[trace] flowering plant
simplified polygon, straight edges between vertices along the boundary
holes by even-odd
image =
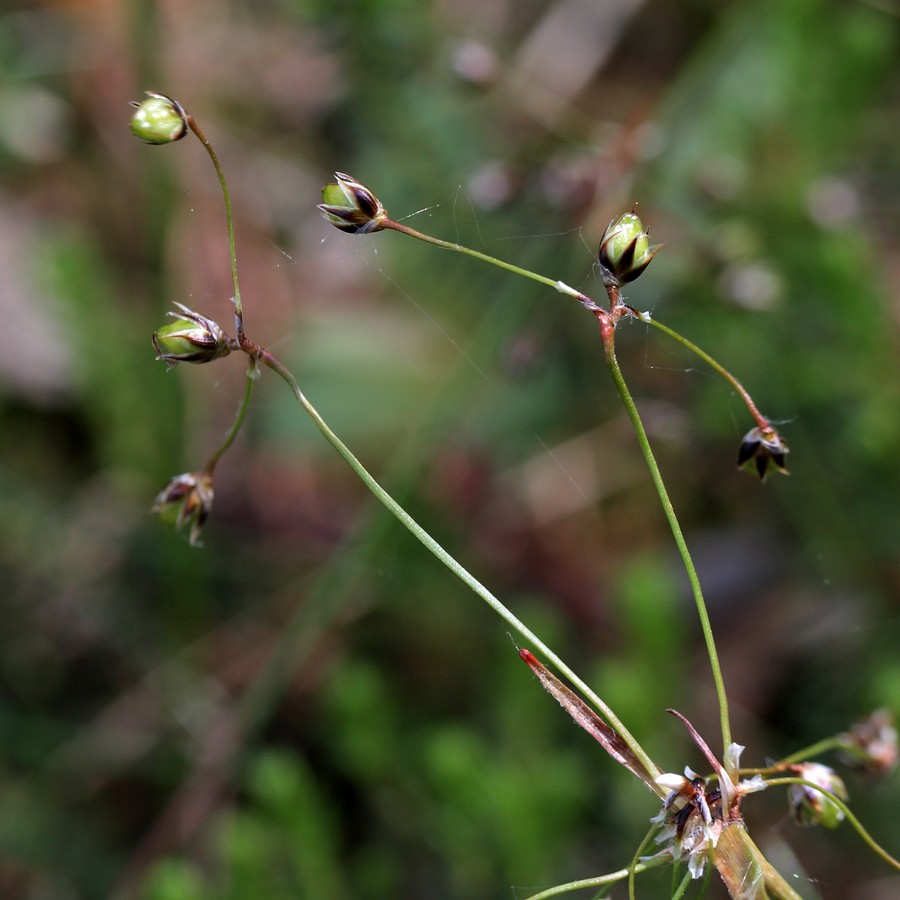
[[[746,769],[739,765],[744,747],[732,740],[728,697],[701,584],[645,429],[616,357],[615,332],[622,321],[640,321],[677,341],[723,377],[740,396],[754,424],[741,443],[737,462],[764,479],[771,468],[786,474],[787,442],[756,406],[748,391],[722,364],[678,332],[625,302],[620,289],[642,275],[659,251],[633,209],[612,220],[600,240],[597,259],[606,295],[603,303],[566,284],[464,246],[427,235],[391,218],[376,193],[356,178],[340,172],[323,190],[319,210],[328,222],[346,234],[358,236],[390,231],[491,264],[546,286],[575,301],[597,321],[604,363],[627,413],[689,579],[716,693],[722,750],[720,759],[684,716],[669,709],[682,722],[712,772],[704,777],[686,765],[683,775],[662,771],[618,716],[555,652],[429,534],[374,478],[332,430],[300,388],[297,379],[277,357],[247,336],[238,281],[230,196],[222,169],[208,139],[179,102],[153,92],[135,111],[131,131],[149,143],[164,144],[180,139],[190,130],[200,140],[215,167],[223,192],[232,271],[235,336],[229,336],[217,323],[185,307],[153,335],[158,358],[168,363],[208,363],[237,350],[247,357],[247,386],[234,423],[223,442],[199,472],[176,476],[158,497],[154,509],[178,528],[190,524],[190,541],[195,544],[212,507],[214,467],[233,441],[246,416],[253,384],[262,368],[284,380],[302,409],[377,499],[452,573],[466,584],[570,683],[570,688],[528,649],[519,648],[519,655],[564,710],[620,764],[655,794],[658,806],[646,844],[655,836],[659,850],[642,856],[640,848],[629,866],[603,876],[558,886],[535,895],[532,900],[553,896],[582,887],[596,887],[627,879],[632,897],[637,874],[662,865],[687,863],[677,896],[681,896],[689,883],[715,868],[732,898],[800,898],[753,842],[743,816],[743,798],[773,785],[788,785],[790,806],[801,823],[834,826],[847,819],[877,854],[898,870],[900,864],[875,843],[848,808],[846,792],[834,771],[810,758],[826,749],[841,749],[859,767],[885,773],[896,760],[897,733],[882,712],[860,726],[761,769]]]

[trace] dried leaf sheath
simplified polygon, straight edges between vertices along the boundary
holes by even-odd
[[[800,896],[772,866],[751,839],[743,822],[732,822],[722,832],[712,860],[731,897],[737,900],[803,900]]]
[[[571,717],[575,723],[595,738],[614,760],[622,765],[641,780],[652,791],[659,796],[660,790],[651,774],[620,737],[599,715],[559,680],[527,649],[518,648],[519,655],[537,676],[545,690],[550,694]]]

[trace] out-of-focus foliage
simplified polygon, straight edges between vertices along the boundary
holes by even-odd
[[[330,424],[424,525],[598,688],[666,771],[704,767],[664,708],[678,707],[712,740],[717,728],[708,668],[665,524],[604,370],[592,318],[554,292],[391,233],[356,238],[333,231],[314,210],[332,170],[348,172],[374,188],[392,216],[603,296],[593,253],[607,222],[639,200],[641,218],[665,249],[626,295],[727,363],[791,442],[790,475],[761,485],[733,469],[740,438],[752,424],[730,389],[678,346],[636,323],[619,332],[619,356],[641,407],[706,587],[745,763],[753,766],[838,731],[875,706],[900,709],[898,319],[900,315],[900,81],[897,4],[846,0],[727,2],[528,0],[299,0],[28,4],[0,12],[0,557],[0,896],[12,898],[517,898],[553,884],[628,864],[656,805],[539,690],[498,621],[374,504],[274,379],[261,378],[245,432],[217,469],[215,509],[196,550],[147,515],[154,496],[174,473],[197,470],[228,428],[244,385],[239,356],[166,374],[149,338],[175,300],[227,324],[231,286],[221,195],[207,156],[191,136],[171,147],[141,146],[128,131],[129,103],[149,88],[177,97],[213,139],[233,190],[247,330],[286,360]],[[898,883],[846,827],[827,834],[790,825],[785,797],[769,792],[745,804],[752,835],[807,897],[893,897]],[[848,777],[851,805],[888,849],[900,848],[897,781],[872,784]],[[670,896],[667,874],[644,881],[640,896]]]

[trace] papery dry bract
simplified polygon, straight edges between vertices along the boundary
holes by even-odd
[[[647,766],[635,753],[618,732],[607,723],[584,701],[558,679],[529,651],[523,648],[518,648],[519,656],[533,671],[544,688],[572,718],[574,722],[597,740],[610,756],[636,776],[651,790],[655,790],[656,775],[648,770]]]

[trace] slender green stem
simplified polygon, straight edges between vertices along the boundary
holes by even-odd
[[[628,896],[629,900],[636,900],[635,879],[640,863],[640,858],[645,849],[649,844],[658,830],[657,824],[653,824],[635,851],[629,868],[628,881]]]
[[[326,564],[317,568],[316,575],[304,591],[304,602],[298,605],[279,632],[275,645],[239,702],[242,733],[247,744],[269,718],[294,676],[308,661],[317,645],[331,630],[357,618],[368,605],[371,592],[359,589],[372,570],[371,565],[380,559],[393,534],[394,518],[381,514],[380,503],[363,509]],[[425,471],[433,454],[429,447],[444,432],[449,415],[468,394],[468,358],[459,360],[442,396],[423,409],[421,418],[407,423],[409,439],[400,441],[380,477],[382,485],[390,484],[389,493],[403,505],[409,499],[417,475]],[[519,321],[521,314],[513,304],[497,304],[484,308],[469,351],[473,360],[493,353],[502,327]],[[515,292],[515,284],[505,284],[500,292]]]
[[[437,247],[460,253],[509,271],[521,276],[553,288],[558,291],[577,298],[583,302],[588,299],[584,295],[560,281],[556,281],[536,273],[457,243],[447,241],[430,236],[386,217],[382,222],[382,228],[396,231]]]
[[[671,900],[680,900],[684,895],[692,880],[692,876],[690,872],[686,872],[682,880],[673,894]]]
[[[893,868],[900,870],[900,862],[876,842],[843,800],[817,783],[796,777],[785,777],[767,780],[769,786],[798,784],[813,789],[825,797],[842,811],[845,817],[867,845]]]
[[[628,877],[630,871],[640,873],[671,862],[667,857],[656,857],[638,864],[635,868],[626,868],[600,876],[580,880],[554,886],[529,897],[528,900],[544,900],[577,890],[614,884]]]
[[[726,749],[732,744],[727,696],[712,629],[698,576],[678,519],[671,502],[637,408],[631,395],[615,356],[612,325],[603,339],[606,361],[616,387],[633,427],[684,566],[691,586],[709,659],[718,700],[723,745]]]
[[[866,754],[857,748],[850,746],[838,736],[833,736],[821,740],[807,747],[795,752],[765,768],[743,769],[739,770],[741,775],[752,775],[757,774],[764,775],[784,770],[786,767],[795,763],[809,760],[831,750],[840,749],[852,754],[856,750],[861,758]]]
[[[335,448],[370,491],[431,553],[472,590],[513,629],[529,642],[575,686],[581,691],[617,732],[653,778],[661,773],[641,746],[607,705],[542,641],[516,617],[473,575],[466,569],[423,528],[380,485],[344,443],[337,437],[302,391],[292,373],[272,354],[261,348],[256,348],[256,357],[281,377],[289,386],[300,404],[329,443]],[[664,796],[664,789],[658,788],[658,796]]]
[[[730,384],[740,396],[759,427],[765,431],[771,428],[770,423],[759,411],[749,393],[737,379],[723,366],[707,353],[695,344],[673,329],[648,316],[638,315],[641,319],[676,340],[710,366]]]
[[[190,114],[186,114],[186,120],[188,125],[200,141],[206,150],[213,164],[220,183],[225,205],[233,288],[233,301],[235,309],[235,323],[239,340],[242,340],[244,332],[242,304],[238,279],[233,217],[230,194],[224,174],[212,145]]]
[[[808,760],[823,753],[835,749],[839,749],[847,753],[854,754],[862,758],[866,757],[866,752],[854,746],[848,746],[847,741],[839,736],[832,736],[800,750],[780,760],[771,767],[774,771],[791,764]]]
[[[608,288],[611,312],[607,315],[588,297],[562,283],[459,244],[432,237],[386,217],[382,224],[383,228],[396,231],[440,248],[458,252],[526,277],[572,296],[605,318],[608,327],[604,343],[609,368],[633,425],[689,578],[694,596],[709,657],[718,700],[724,749],[731,745],[731,738],[727,698],[715,643],[699,579],[642,423],[615,357],[613,339],[615,321],[630,309],[620,303],[617,288]],[[677,334],[664,326],[657,326],[684,342],[732,383],[741,394],[763,428],[769,426],[758,412],[749,395],[733,377],[713,359]]]
[[[211,475],[218,461],[231,446],[244,422],[249,406],[253,385],[258,375],[258,368],[256,359],[251,356],[248,361],[248,365],[245,389],[234,422],[219,448],[211,455],[205,466],[205,471]]]

